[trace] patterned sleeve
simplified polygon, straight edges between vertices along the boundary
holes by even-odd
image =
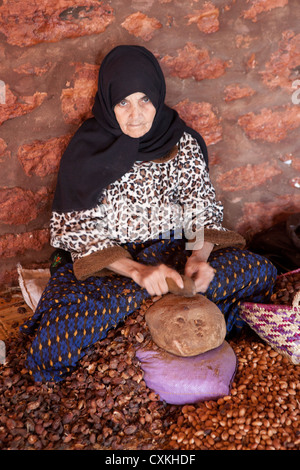
[[[53,211],[50,223],[50,242],[53,247],[62,249],[71,253],[75,275],[80,279],[84,279],[92,275],[102,275],[107,274],[106,266],[122,257],[130,257],[128,251],[121,247],[116,240],[114,240],[109,229],[107,215],[105,211],[105,205],[100,205],[93,209],[84,211],[63,213],[61,214]]]
[[[209,175],[199,144],[193,137],[185,133],[179,147],[181,167],[178,189],[178,198],[185,217],[184,221],[184,229],[186,233],[186,238],[193,240],[202,238],[213,243],[219,247],[224,246],[233,245],[244,246],[244,239],[240,235],[228,230],[222,225],[223,219],[223,206],[221,202],[216,199],[216,194]]]

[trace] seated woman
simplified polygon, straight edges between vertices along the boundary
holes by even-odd
[[[100,68],[98,89],[93,110],[94,117],[84,122],[71,141],[61,160],[51,219],[51,245],[57,249],[51,270],[52,275],[33,316],[21,329],[25,333],[35,335],[27,357],[28,370],[36,381],[60,381],[77,366],[80,359],[94,343],[104,338],[109,330],[139,308],[145,300],[168,292],[167,277],[171,279],[182,289],[182,273],[193,278],[198,292],[204,294],[218,306],[225,316],[228,334],[241,328],[243,323],[238,314],[240,301],[266,302],[270,296],[277,272],[269,261],[244,249],[243,236],[222,227],[223,207],[215,198],[215,192],[209,177],[206,145],[201,136],[182,121],[176,112],[165,104],[165,80],[158,61],[147,49],[137,46],[118,46],[105,57]]]

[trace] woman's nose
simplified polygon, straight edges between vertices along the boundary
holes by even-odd
[[[130,111],[130,117],[134,119],[140,116],[141,112],[141,111],[138,105],[132,105]]]

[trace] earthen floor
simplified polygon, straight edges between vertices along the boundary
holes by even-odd
[[[124,450],[300,450],[300,429],[299,425],[300,405],[300,369],[272,349],[250,330],[245,330],[241,337],[229,341],[238,358],[238,366],[230,394],[216,401],[212,400],[184,406],[169,405],[159,400],[158,396],[146,386],[140,365],[135,356],[135,348],[149,339],[143,309],[130,317],[104,340],[98,343],[82,360],[78,368],[61,384],[38,384],[33,382],[26,369],[25,358],[31,339],[22,337],[18,332],[18,328],[32,313],[25,303],[19,290],[15,289],[0,294],[0,339],[6,347],[6,359],[4,364],[0,364],[0,449],[75,450],[95,449]]]

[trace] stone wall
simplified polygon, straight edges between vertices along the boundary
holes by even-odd
[[[225,208],[225,226],[248,236],[300,209],[300,166],[299,143],[300,111],[300,43],[299,22],[300,8],[298,0],[64,0],[58,2],[43,0],[1,0],[0,5],[0,258],[0,286],[16,283],[16,265],[18,261],[25,267],[44,266],[50,255],[48,224],[57,171],[61,155],[72,135],[84,119],[90,116],[97,83],[97,73],[102,59],[111,48],[121,43],[145,45],[157,56],[165,73],[167,84],[167,103],[176,108],[182,117],[205,137],[209,148],[211,177]]]

